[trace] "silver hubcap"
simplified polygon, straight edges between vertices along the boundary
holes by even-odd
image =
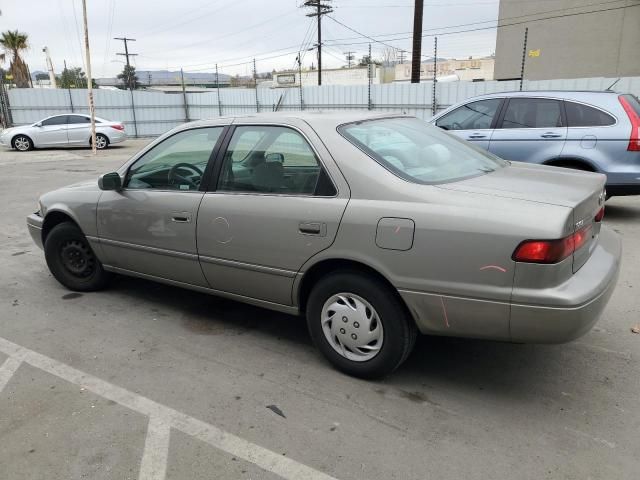
[[[29,141],[27,138],[23,137],[18,137],[14,142],[16,149],[23,151],[28,150],[29,146]]]
[[[378,354],[382,346],[384,333],[382,324],[377,313],[370,303],[358,296],[351,293],[339,293],[332,296],[325,302],[321,313],[322,329],[325,337],[334,350],[342,356],[350,360],[360,362],[370,360]]]
[[[106,147],[107,142],[105,138],[101,136],[97,136],[99,137],[96,137],[96,146],[98,149],[102,149]]]

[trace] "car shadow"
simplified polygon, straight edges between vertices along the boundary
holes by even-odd
[[[548,382],[548,375],[565,376],[571,371],[573,362],[567,359],[566,349],[556,345],[527,345],[493,341],[419,335],[412,353],[404,364],[390,376],[378,383],[395,390],[400,395],[419,401],[427,385],[447,386],[455,390],[490,390],[494,393],[520,397],[530,395],[532,385]],[[118,276],[111,290],[128,297],[149,302],[154,315],[174,318],[188,333],[196,335],[242,335],[248,333],[265,337],[266,343],[271,339],[288,342],[292,348],[307,351],[313,347],[304,318],[285,314],[206,294],[139,279]],[[327,368],[331,368],[317,353],[317,362]],[[575,360],[577,370],[582,359]]]
[[[608,202],[605,208],[605,220],[615,220],[619,221],[634,220],[638,219],[640,216],[640,206],[622,205],[611,204]]]

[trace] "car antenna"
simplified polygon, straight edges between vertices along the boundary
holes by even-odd
[[[605,89],[605,91],[611,91],[612,88],[620,81],[621,77],[620,77],[616,79],[610,86]]]

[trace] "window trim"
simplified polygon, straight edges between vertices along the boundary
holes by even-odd
[[[179,130],[157,142],[153,144],[133,158],[124,171],[123,176],[123,186],[122,191],[137,192],[135,191],[156,192],[203,193],[205,190],[205,183],[207,179],[207,175],[222,143],[228,133],[229,125],[202,125],[196,127],[183,129]],[[215,144],[210,155],[203,173],[200,185],[198,190],[155,189],[151,188],[138,188],[134,189],[126,187],[126,180],[132,167],[147,154],[166,141],[176,135],[183,133],[207,128],[221,128],[222,131]]]
[[[472,99],[472,100],[461,104],[449,111],[443,112],[436,118],[432,122],[433,125],[443,130],[452,132],[479,131],[489,131],[495,129],[505,104],[508,98],[501,96],[497,97],[492,97],[476,99]],[[447,130],[437,125],[438,121],[445,116],[461,108],[476,102],[484,101],[487,100],[499,100],[500,102],[493,117],[489,128],[476,129]]]
[[[329,170],[319,154],[315,146],[304,132],[296,126],[285,124],[271,122],[269,123],[250,123],[234,124],[229,126],[229,130],[215,160],[215,166],[206,186],[205,193],[212,193],[242,195],[277,196],[297,198],[335,198],[340,196],[340,191]],[[238,127],[278,127],[292,130],[301,135],[311,149],[322,170],[324,171],[333,186],[336,193],[331,196],[311,194],[296,194],[288,193],[231,191],[221,190],[217,188],[223,165],[226,154],[233,135]]]
[[[69,125],[68,120],[68,114],[61,114],[57,115],[53,115],[44,119],[39,122],[40,123],[42,127],[55,126]],[[54,118],[58,118],[59,117],[65,117],[65,122],[52,125],[46,125],[43,123]]]
[[[597,106],[584,102],[571,99],[563,99],[563,102],[565,111],[565,115],[567,119],[567,128],[574,129],[580,129],[603,128],[608,128],[618,126],[619,120],[616,115]],[[609,125],[591,126],[568,126],[568,117],[566,114],[566,105],[568,102],[583,105],[592,108],[601,112],[613,118],[615,121],[614,123]]]
[[[526,131],[535,130],[545,130],[562,128],[567,129],[567,122],[564,103],[564,99],[560,98],[539,96],[518,96],[507,97],[502,109],[499,120],[495,126],[495,130],[528,130]],[[502,128],[504,118],[511,100],[523,100],[521,99],[530,100],[547,100],[559,102],[561,120],[564,126],[533,127],[511,128],[508,129]]]

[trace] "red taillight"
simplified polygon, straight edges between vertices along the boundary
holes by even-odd
[[[594,221],[597,222],[601,222],[604,216],[605,212],[605,208],[603,205],[594,218]]]
[[[591,235],[591,225],[582,228],[571,235],[562,239],[556,240],[528,240],[521,243],[516,249],[512,257],[513,260],[518,262],[550,264],[560,262],[571,255],[580,248],[585,245]]]
[[[111,128],[113,128],[120,131],[124,131],[124,125],[120,124],[115,124],[117,125],[111,125]]]
[[[622,96],[618,96],[619,100],[622,106],[627,114],[631,124],[632,128],[628,146],[627,149],[629,151],[640,151],[640,117],[631,104]]]

